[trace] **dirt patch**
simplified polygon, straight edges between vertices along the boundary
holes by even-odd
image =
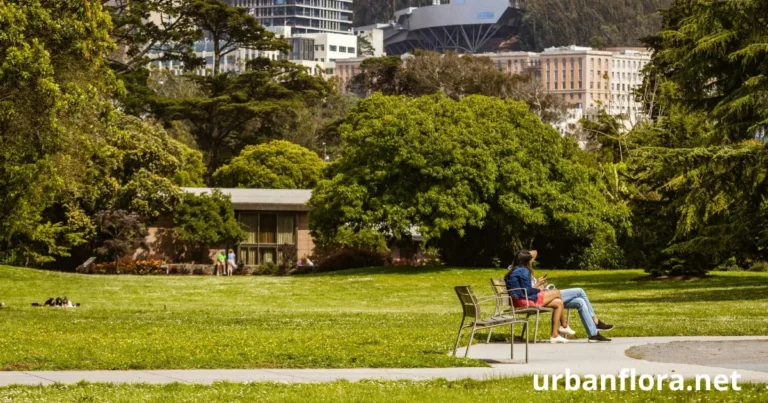
[[[717,366],[724,363],[733,364],[768,364],[768,340],[748,340],[744,341],[691,341],[650,344],[629,348],[625,353],[628,357],[656,362],[688,364],[710,366]]]
[[[39,364],[33,363],[11,363],[0,366],[0,371],[25,371],[34,370],[39,367]]]

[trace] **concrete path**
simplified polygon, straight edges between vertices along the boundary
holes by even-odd
[[[611,343],[588,343],[584,340],[576,340],[567,344],[530,344],[529,365],[520,362],[524,357],[524,346],[517,342],[515,352],[517,360],[509,361],[509,344],[474,344],[470,350],[469,357],[487,360],[492,367],[480,368],[433,368],[387,369],[366,368],[352,369],[259,369],[237,370],[142,370],[120,371],[32,371],[0,372],[0,386],[15,384],[35,385],[40,384],[91,382],[164,384],[176,382],[210,384],[217,381],[309,383],[341,380],[356,381],[364,379],[399,380],[423,380],[441,378],[452,380],[468,378],[484,379],[541,373],[562,374],[568,367],[573,374],[618,374],[622,368],[635,369],[637,374],[681,374],[686,377],[692,377],[697,374],[730,375],[734,369],[692,365],[657,363],[627,357],[624,353],[628,348],[639,345],[675,341],[768,340],[768,337],[652,337],[648,338],[617,338]],[[768,382],[768,372],[760,372],[764,367],[759,365],[751,368],[757,370],[737,369],[742,381]],[[459,355],[463,355],[464,350],[460,348]]]

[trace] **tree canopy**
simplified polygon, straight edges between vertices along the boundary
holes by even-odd
[[[637,233],[642,234],[641,245],[656,254],[644,266],[654,273],[699,274],[730,261],[746,269],[755,261],[768,260],[767,213],[765,198],[768,193],[768,150],[764,141],[767,124],[766,101],[768,90],[766,55],[766,3],[759,1],[709,2],[679,0],[662,13],[664,19],[662,31],[646,40],[655,51],[645,84],[655,95],[648,107],[654,121],[635,130],[629,136],[635,147],[632,168],[637,194],[634,201]]]
[[[232,203],[229,197],[216,189],[210,194],[197,195],[189,193],[185,193],[173,216],[174,230],[176,238],[193,253],[200,253],[205,246],[235,245],[245,239],[245,233],[237,221]]]
[[[344,145],[341,157],[330,165],[312,195],[310,219],[312,232],[319,243],[332,242],[346,227],[355,232],[374,229],[394,239],[408,238],[415,227],[430,242],[462,246],[461,255],[472,257],[469,263],[460,256],[446,256],[466,264],[488,264],[493,257],[508,258],[514,249],[536,242],[539,248],[558,246],[556,255],[565,257],[560,263],[591,267],[617,264],[616,229],[626,228],[628,216],[625,206],[610,203],[593,182],[596,173],[577,163],[578,148],[532,114],[524,103],[474,95],[455,101],[441,94],[413,98],[377,95],[360,102],[340,127]],[[479,250],[472,245],[481,230],[493,231],[497,241]]]
[[[365,59],[360,66],[361,72],[353,78],[350,87],[357,95],[366,96],[378,91],[386,95],[404,95],[415,97],[442,92],[455,100],[473,94],[520,100],[525,101],[542,120],[549,122],[556,122],[565,115],[567,105],[562,98],[545,92],[538,81],[530,74],[514,75],[501,71],[491,59],[485,56],[461,55],[451,52],[444,54],[428,51],[417,51],[404,62],[399,56],[389,56]]]
[[[104,105],[90,100],[116,85],[106,67],[105,56],[114,49],[109,37],[111,20],[98,1],[62,0],[53,5],[44,3],[11,1],[0,2],[0,133],[0,248],[8,260],[26,263],[45,261],[49,256],[66,254],[68,249],[60,246],[62,242],[72,245],[84,243],[82,236],[67,234],[66,221],[46,221],[41,217],[49,206],[57,202],[65,183],[60,167],[67,160],[66,153],[73,139],[86,134],[78,126],[76,116]],[[87,218],[70,216],[71,220],[87,222]]]
[[[267,143],[247,147],[229,163],[219,168],[214,174],[214,181],[217,187],[265,188],[270,189],[310,189],[314,187],[319,179],[324,163],[315,153],[305,148],[287,141],[275,140]]]
[[[308,74],[305,68],[286,61],[272,61],[265,58],[256,58],[249,63],[247,71],[240,74],[222,74],[211,76],[189,76],[199,87],[201,95],[176,98],[163,98],[157,102],[157,112],[165,122],[181,121],[187,124],[191,133],[204,153],[210,174],[249,144],[254,144],[266,138],[274,138],[280,132],[276,128],[286,110],[300,109],[309,104],[322,100],[332,89],[331,84],[321,78]]]

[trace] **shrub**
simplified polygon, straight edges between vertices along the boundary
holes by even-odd
[[[253,266],[247,266],[243,264],[240,264],[233,272],[234,275],[250,275],[253,270]]]
[[[424,258],[423,263],[426,266],[438,266],[443,264],[441,258],[439,249],[435,247],[427,247],[422,253]],[[500,260],[499,263],[500,265]],[[495,266],[498,267],[500,266]]]
[[[377,266],[383,266],[387,264],[388,255],[383,252],[374,251],[366,249],[358,249],[344,248],[336,251],[325,258],[320,264],[316,266],[314,271],[319,272],[324,272],[357,268]]]
[[[671,257],[663,261],[659,264],[646,269],[645,271],[654,277],[667,276],[703,276],[712,268],[703,263],[700,256],[687,256],[686,258],[678,257]]]
[[[262,275],[273,275],[278,274],[278,270],[279,270],[278,266],[274,263],[273,262],[269,262],[263,264],[258,267],[258,273],[255,270],[254,275],[258,274]]]
[[[768,272],[768,262],[764,261],[758,261],[760,262],[755,262],[749,269],[749,271],[756,272]]]
[[[162,261],[153,259],[154,260],[141,260],[122,262],[106,262],[93,264],[86,268],[78,268],[78,273],[87,274],[122,274],[143,275],[166,274],[166,270],[162,267],[163,263]]]
[[[298,260],[297,249],[296,245],[288,244],[283,244],[278,247],[278,251],[282,254],[282,261],[279,266],[278,274],[283,275],[287,274],[288,272],[296,266]]]

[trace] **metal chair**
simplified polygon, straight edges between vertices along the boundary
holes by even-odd
[[[496,309],[493,315],[525,315],[526,322],[531,315],[535,315],[535,324],[534,339],[533,343],[537,343],[538,339],[538,332],[540,320],[540,316],[541,312],[548,313],[554,312],[554,308],[529,306],[530,307],[514,307],[509,292],[514,290],[507,290],[504,280],[491,278],[490,283],[495,296],[497,297]],[[486,343],[489,343],[494,329],[490,329]],[[527,299],[527,291],[524,289],[513,289],[516,290],[523,290]],[[570,316],[570,310],[567,315]]]
[[[475,334],[477,330],[490,329],[501,326],[510,325],[511,330],[510,343],[510,358],[514,360],[514,327],[516,323],[523,323],[523,329],[526,345],[525,362],[528,363],[528,347],[529,343],[528,334],[528,320],[512,316],[494,315],[487,318],[481,318],[480,303],[493,300],[499,300],[497,296],[484,297],[479,299],[475,297],[470,286],[467,285],[463,286],[456,286],[455,291],[462,306],[463,314],[453,354],[455,357],[464,328],[472,328],[471,334],[468,345],[465,352],[465,358],[467,357]]]

